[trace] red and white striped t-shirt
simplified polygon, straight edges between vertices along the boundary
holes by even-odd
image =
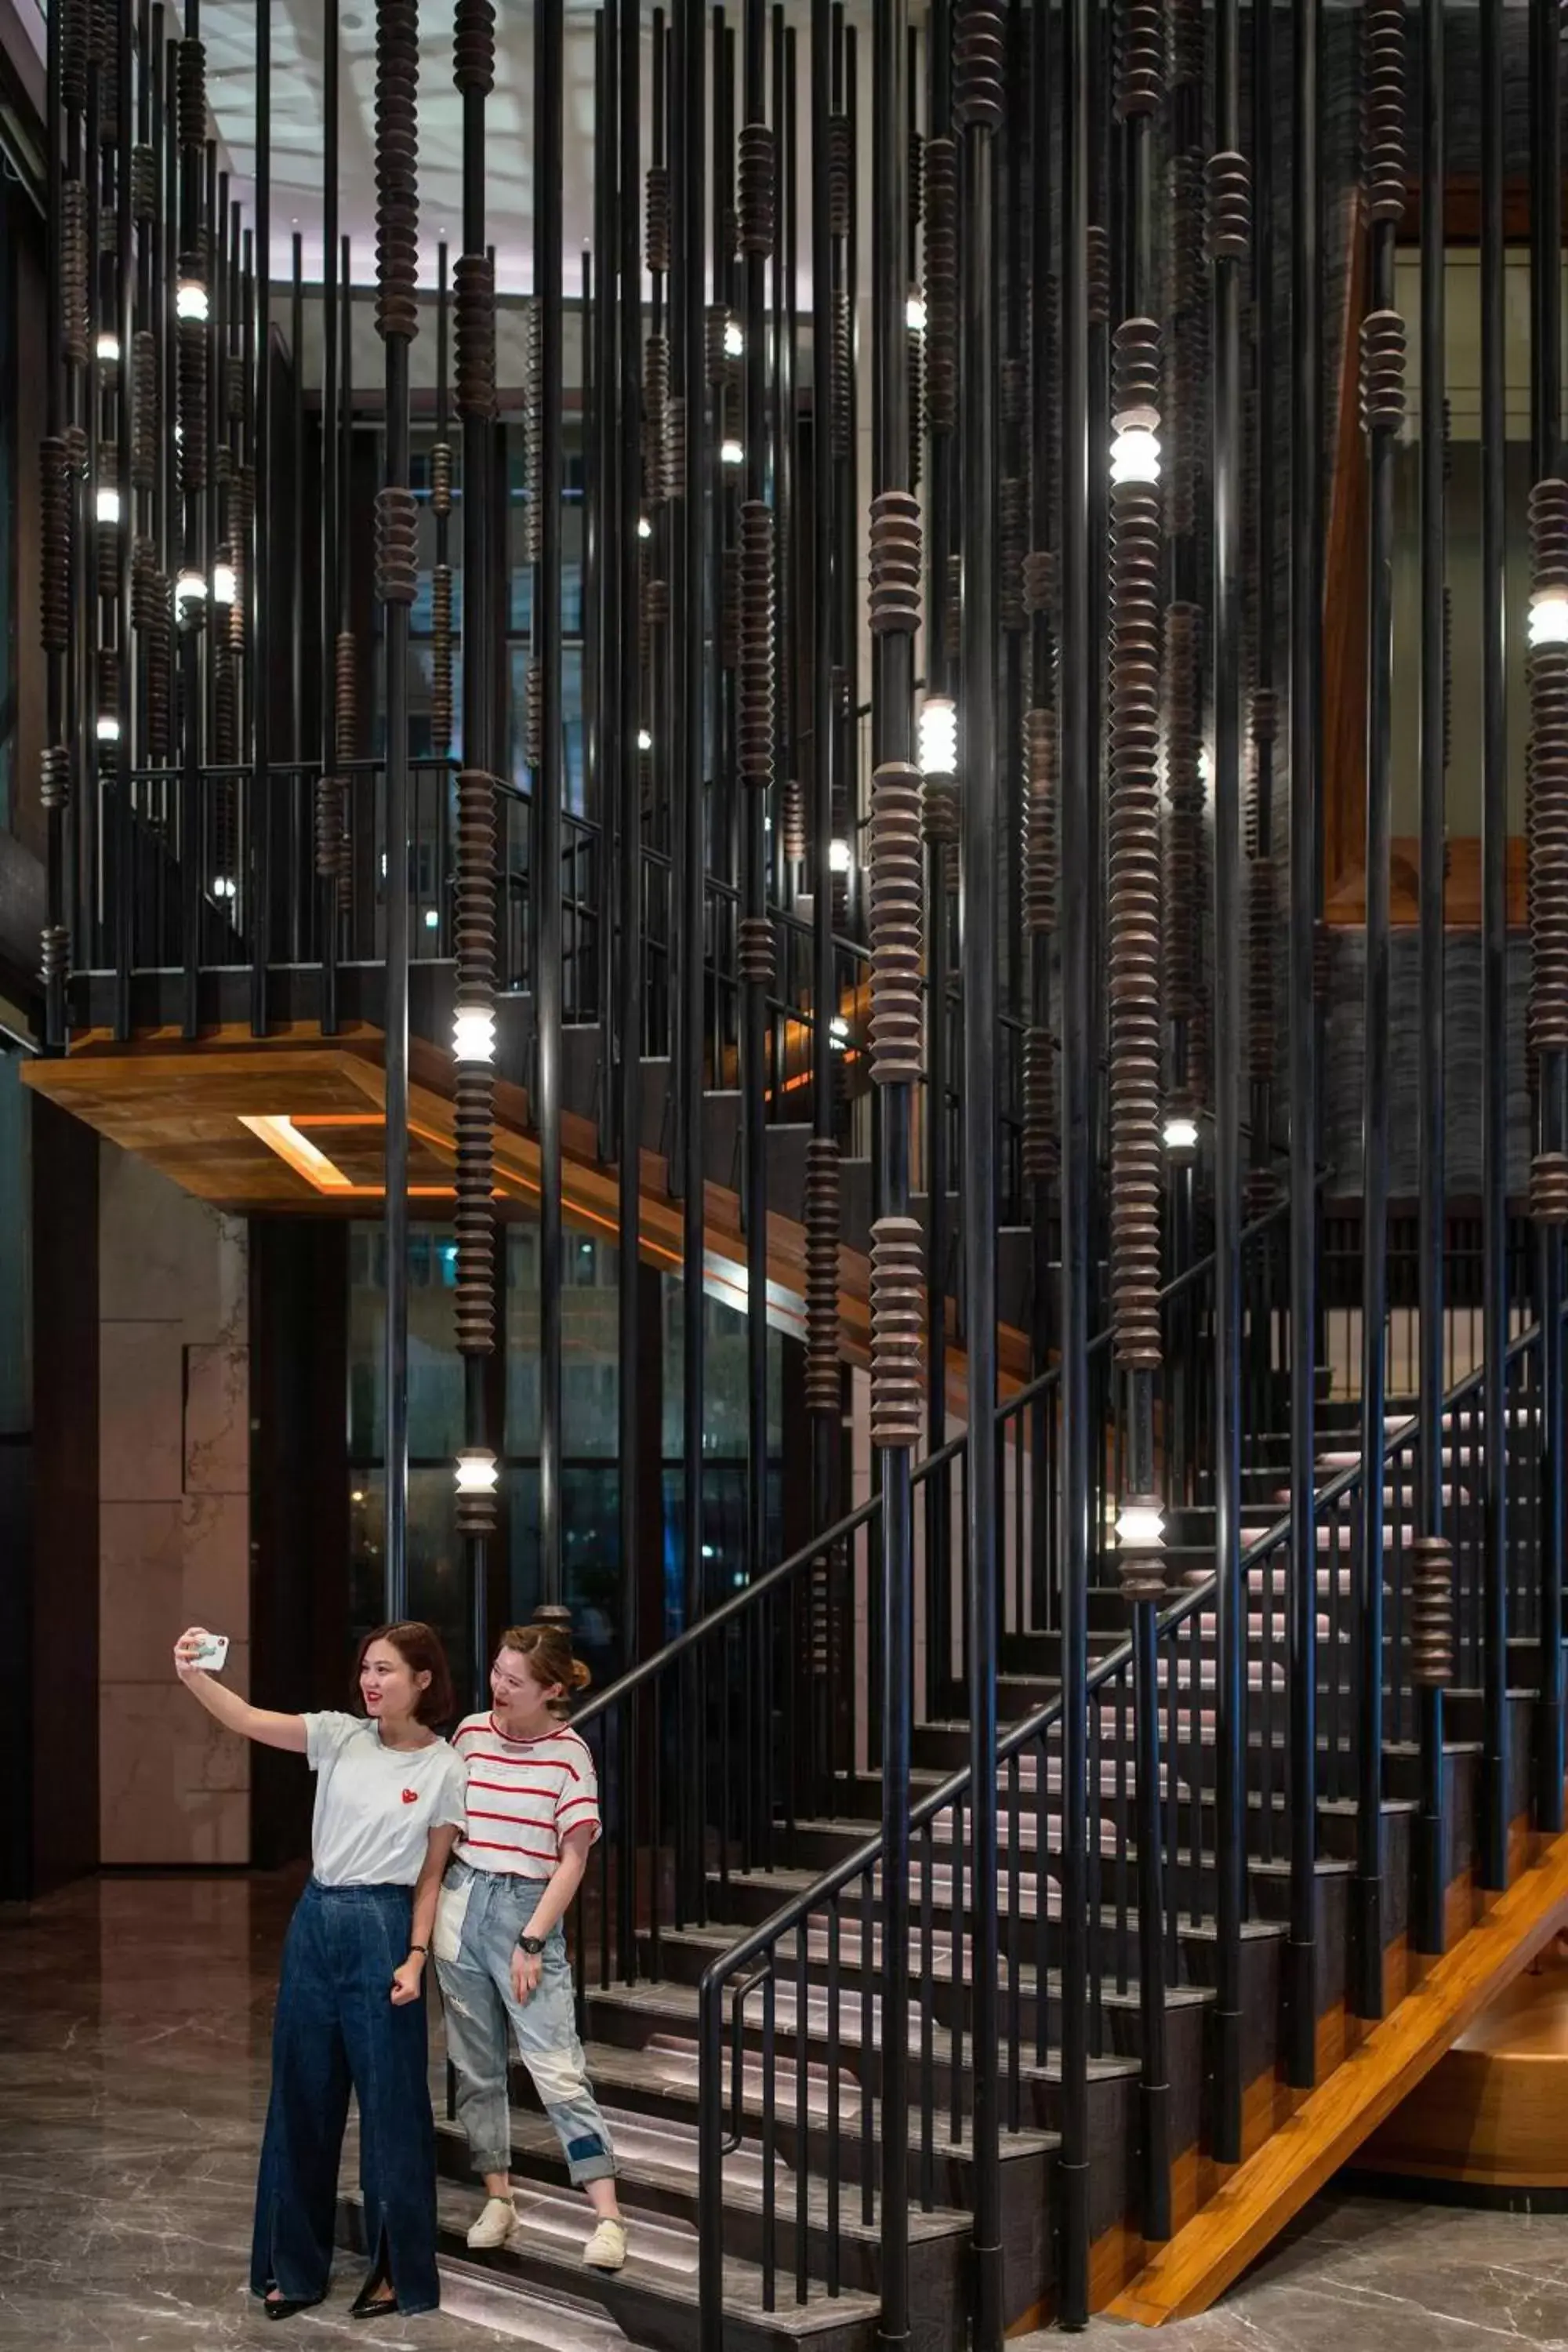
[[[478,1869],[542,1879],[551,1876],[560,1858],[563,1837],[588,1824],[595,1841],[601,1832],[595,1769],[591,1751],[579,1735],[565,1727],[529,1740],[509,1739],[499,1731],[490,1714],[476,1714],[465,1718],[451,1741],[468,1769],[466,1825],[457,1849],[458,1856]]]

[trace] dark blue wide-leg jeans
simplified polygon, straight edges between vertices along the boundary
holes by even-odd
[[[426,2002],[394,2007],[389,1997],[393,1972],[407,1955],[413,1892],[406,1886],[323,1887],[311,1879],[300,1901],[286,1939],[274,2025],[272,2083],[258,2178],[250,2283],[258,2296],[275,2285],[287,2298],[315,2299],[327,2292],[332,2253],[339,2167],[351,2084],[359,2103],[365,2235],[374,2263],[382,2252],[403,2313],[437,2308],[435,2141],[429,2093]]]

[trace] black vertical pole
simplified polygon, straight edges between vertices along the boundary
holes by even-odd
[[[812,796],[808,836],[813,915],[811,963],[813,1125],[815,1139],[825,1144],[834,1136],[834,1077],[830,1021],[834,994],[833,893],[830,860],[837,741],[833,685],[837,526],[836,470],[833,459],[833,243],[829,195],[832,37],[832,0],[812,0],[810,86],[812,342],[812,613],[811,677]],[[840,1427],[836,1414],[812,1413],[814,1523],[820,1528],[830,1521]]]
[[[1247,164],[1239,153],[1240,97],[1237,0],[1217,0],[1215,14],[1216,154],[1210,167],[1209,230],[1213,280],[1214,382],[1213,530],[1215,1309],[1215,1476],[1218,1639],[1216,1795],[1216,1953],[1215,2154],[1220,2162],[1240,2161],[1242,2106],[1240,1944],[1246,1912],[1247,1829],[1244,1656],[1247,1601],[1240,1570],[1241,1194],[1240,1082],[1241,640],[1245,583],[1242,572],[1243,405],[1241,320],[1250,190]]]
[[[563,1203],[562,1137],[562,677],[561,636],[562,541],[563,130],[563,0],[539,0],[534,14],[534,138],[537,164],[533,297],[539,307],[538,356],[541,380],[534,389],[540,435],[537,477],[540,509],[533,598],[533,658],[540,666],[540,763],[535,774],[533,841],[535,1072],[541,1157],[540,1544],[540,1611],[559,1612],[565,1604],[561,1518]]]
[[[744,919],[752,929],[754,958],[742,957],[744,1218],[747,1254],[747,1574],[756,1576],[766,1565],[768,1421],[767,1402],[767,1266],[765,1118],[768,980],[773,947],[767,915],[765,813],[774,735],[771,709],[764,740],[752,756],[748,740],[740,745],[743,773],[740,829]],[[767,242],[750,198],[745,160],[742,155],[740,224],[744,266],[744,505],[742,517],[742,659],[744,671],[762,584],[752,580],[751,538],[765,551],[769,588],[773,580],[767,503],[772,474],[769,421],[766,277]],[[745,0],[742,35],[743,115],[747,136],[766,124],[766,0]],[[751,691],[749,676],[742,674],[742,698]],[[767,646],[770,689],[773,644]]]
[[[935,1452],[947,1439],[947,1304],[952,1230],[950,1215],[951,1162],[949,1111],[950,843],[939,838],[927,848],[927,1069],[925,1095],[927,1223],[927,1444]],[[952,697],[953,681],[946,651],[947,574],[953,520],[954,436],[945,420],[940,431],[928,404],[931,425],[927,528],[929,594],[924,648],[928,693]],[[945,1473],[926,1480],[926,1706],[934,1708],[952,1680],[952,1635],[951,1485]],[[929,90],[928,152],[937,140],[951,151],[951,0],[931,0],[929,19]],[[931,303],[927,299],[926,325],[928,363],[934,352]],[[928,208],[926,285],[931,288],[932,225]]]
[[[1564,1731],[1563,1671],[1564,1472],[1563,1226],[1544,1215],[1538,1222],[1538,1273],[1542,1337],[1542,1375],[1539,1395],[1541,1465],[1539,1595],[1540,1685],[1535,1714],[1535,1826],[1552,1834],[1563,1826]],[[1560,478],[1562,449],[1562,216],[1561,16],[1548,0],[1531,0],[1531,244],[1534,321],[1531,342],[1532,479],[1540,483]],[[1544,1161],[1559,1160],[1568,1147],[1568,1056],[1559,1045],[1543,1043],[1539,1058],[1539,1149]]]
[[[685,1618],[690,1624],[703,1609],[703,1464],[705,1339],[704,1112],[706,965],[706,822],[703,689],[704,499],[707,481],[704,383],[704,151],[705,41],[702,0],[682,0],[673,14],[679,137],[670,140],[678,171],[675,299],[676,381],[684,403],[684,461],[675,531],[677,559],[670,610],[681,619],[677,636],[678,732],[673,770],[679,826],[680,994],[678,1092],[681,1139],[683,1320],[682,1465]],[[689,1891],[700,1906],[705,1788],[700,1769],[689,1775],[686,1863],[693,1883]],[[688,1746],[700,1750],[705,1728],[700,1677],[689,1672],[683,1680],[683,1728]]]
[[[47,576],[56,583],[56,594],[46,613],[47,767],[57,782],[48,797],[44,971],[46,986],[45,1036],[50,1051],[63,1050],[67,1037],[67,981],[72,944],[68,926],[69,907],[67,807],[71,789],[72,763],[66,722],[68,649],[68,490],[62,432],[68,419],[60,294],[61,226],[63,210],[61,50],[61,9],[50,8],[47,20],[46,370],[45,383],[47,488],[56,506],[56,535],[40,548]],[[81,762],[76,761],[77,790],[80,791]]]
[[[874,17],[872,346],[874,383],[870,617],[873,635],[873,1002],[884,974],[877,877],[893,843],[879,812],[878,791],[912,779],[914,635],[894,623],[891,571],[883,555],[883,518],[916,524],[910,490],[906,270],[909,201],[907,0],[886,0]],[[891,2347],[909,2343],[911,2325],[909,2258],[910,1878],[912,1606],[912,1504],[910,1444],[882,1444],[880,1537],[882,1790],[881,2247],[879,2343]],[[911,1086],[906,1077],[880,1085],[874,1266],[885,1236],[896,1243],[910,1216]],[[873,1443],[881,1437],[877,1286],[873,1274]],[[984,2323],[988,2234],[980,2227],[977,2204],[976,2246],[981,2259],[979,2309]],[[908,1427],[897,1413],[888,1435]]]
[[[324,0],[322,23],[324,136],[322,196],[322,277],[320,309],[321,341],[321,450],[319,740],[321,776],[331,777],[335,768],[335,711],[333,688],[339,600],[339,438],[337,419],[339,345],[338,257],[340,104],[340,0]],[[337,1028],[337,979],[340,877],[332,872],[319,880],[321,983],[320,1023],[324,1036]]]
[[[997,323],[994,283],[995,137],[1004,111],[1004,15],[994,0],[963,0],[954,27],[954,116],[962,132],[960,268],[963,593],[960,698],[961,931],[963,969],[963,1236],[968,1380],[966,1633],[971,1769],[971,2061],[973,2073],[974,2343],[978,2352],[996,2352],[1004,2335],[1001,2228],[997,1832],[997,1545],[998,1450],[994,1439],[997,1371],[995,1230],[997,1139],[999,742],[997,715]]]
[[[1089,76],[1095,11],[1090,0],[1068,0],[1065,16],[1062,196],[1062,556],[1060,589],[1060,814],[1061,1241],[1060,1311],[1062,1467],[1061,1589],[1062,1759],[1062,2056],[1060,2315],[1068,2327],[1083,2327],[1089,2314],[1088,1952],[1087,1626],[1091,1443],[1089,1368],[1090,1201],[1097,1158],[1090,1123],[1090,1081],[1096,1045],[1091,1028],[1091,929],[1094,695],[1089,671],[1095,640],[1091,608],[1089,251],[1091,137]]]
[[[256,112],[254,335],[254,475],[257,489],[252,595],[253,760],[249,808],[251,851],[251,939],[250,1024],[253,1035],[265,1035],[268,1027],[271,887],[271,831],[272,648],[270,625],[272,511],[271,488],[272,398],[270,352],[270,225],[271,0],[256,0]],[[389,1486],[388,1571],[390,1575],[392,1519]]]
[[[584,646],[584,715],[592,719],[587,809],[598,830],[594,884],[599,1076],[595,1102],[599,1157],[607,1161],[614,1153],[613,1024],[615,959],[614,891],[619,812],[621,686],[627,665],[636,666],[636,639],[623,640],[616,535],[620,526],[620,438],[617,429],[618,273],[615,250],[617,208],[619,89],[621,67],[620,0],[606,0],[595,26],[595,225],[592,258],[584,252],[582,310],[584,364],[584,632],[595,640]]]
[[[494,72],[493,34],[486,10],[459,5],[456,24],[455,79],[462,106],[461,259],[458,265],[457,390],[462,429],[461,502],[462,656],[461,758],[463,770],[494,776],[496,766],[494,636],[486,621],[492,535],[491,504],[495,393],[493,278],[488,273],[486,234],[488,159],[486,107]],[[482,1703],[488,1685],[489,1546],[481,1511],[475,1511],[465,1526],[472,1676],[476,1703]],[[478,1349],[464,1354],[464,1447],[481,1454],[491,1450],[490,1357]]]
[[[1298,0],[1294,12],[1292,287],[1289,983],[1290,1184],[1290,1544],[1289,1575],[1290,1885],[1287,2000],[1287,2076],[1296,2087],[1310,2087],[1316,2070],[1317,1761],[1316,1259],[1317,1255],[1317,1047],[1314,972],[1317,803],[1321,786],[1323,527],[1322,517],[1322,289],[1320,150],[1321,0]]]
[[[290,238],[289,355],[290,401],[289,422],[291,468],[289,604],[293,619],[289,632],[290,719],[289,754],[294,771],[289,778],[286,869],[288,939],[281,951],[291,963],[301,961],[300,932],[304,913],[299,879],[307,868],[300,823],[302,786],[301,764],[305,756],[303,724],[305,666],[305,637],[302,622],[305,568],[306,503],[303,457],[304,427],[304,324],[305,310],[303,236],[296,228]],[[215,363],[211,373],[215,418],[221,366]],[[226,208],[220,191],[219,214]]]
[[[643,861],[642,766],[637,743],[640,701],[637,665],[628,658],[621,676],[619,873],[618,1143],[619,1280],[617,1312],[622,1662],[626,1669],[639,1662],[641,1652],[638,1591],[642,1490],[638,1381],[642,1328],[640,1149],[642,1120]],[[618,412],[621,510],[616,537],[624,646],[636,647],[638,575],[637,523],[640,508],[642,269],[639,228],[641,90],[641,11],[639,0],[623,0],[618,232]],[[624,1836],[618,1903],[620,1969],[628,1979],[636,1969],[636,1842]],[[637,1767],[626,1725],[621,1770],[628,1778]]]
[[[1447,646],[1446,578],[1446,240],[1445,0],[1423,0],[1421,107],[1420,530],[1419,1160],[1420,1180],[1419,1366],[1420,1497],[1417,1578],[1433,1582],[1447,1636],[1441,1655],[1426,1662],[1417,1654],[1421,1787],[1412,1929],[1415,1948],[1430,1954],[1443,1951],[1446,1867],[1443,1677],[1452,1670],[1452,1562],[1445,1538],[1443,1431],[1446,1182],[1445,1027],[1446,689]]]
[[[1507,1691],[1508,1572],[1506,1352],[1508,1344],[1507,1181],[1507,922],[1506,496],[1503,0],[1480,0],[1481,225],[1480,256],[1481,373],[1480,387],[1482,715],[1483,1339],[1482,1418],[1485,1434],[1482,1643],[1484,1769],[1479,1874],[1482,1887],[1500,1890],[1507,1885],[1510,1813],[1510,1730]]]
[[[1275,10],[1257,5],[1252,11],[1252,152],[1255,179],[1252,295],[1256,427],[1256,606],[1253,711],[1255,853],[1273,893],[1276,631],[1276,529],[1278,477],[1276,398],[1279,374],[1279,321],[1276,297],[1278,168],[1275,149]],[[1250,1106],[1251,1159],[1257,1186],[1252,1213],[1258,1213],[1275,1199],[1273,1170],[1275,1083],[1273,1072],[1255,1052]],[[1276,1785],[1272,1762],[1266,1781],[1269,1800]],[[1276,1297],[1270,1244],[1270,1299]],[[1276,969],[1271,955],[1267,971],[1272,984]],[[1270,1020],[1268,1045],[1275,1043]]]
[[[408,1614],[408,1072],[409,849],[408,659],[410,606],[414,591],[415,514],[408,485],[410,447],[409,344],[418,326],[414,267],[405,230],[417,207],[413,151],[416,128],[417,26],[407,0],[379,0],[377,17],[377,125],[378,330],[384,341],[385,418],[382,486],[377,507],[376,585],[384,614],[385,654],[385,1233],[386,1534],[384,1606],[390,1621]],[[265,288],[267,247],[260,241],[257,278]]]
[[[1163,1360],[1156,1262],[1158,1219],[1140,1233],[1140,1178],[1152,1197],[1157,1188],[1161,1009],[1157,961],[1145,949],[1150,928],[1159,940],[1162,903],[1150,907],[1139,880],[1159,863],[1158,757],[1159,666],[1142,649],[1159,645],[1160,492],[1150,476],[1159,469],[1163,355],[1153,236],[1153,146],[1166,65],[1156,35],[1128,10],[1117,50],[1113,112],[1119,130],[1122,320],[1112,338],[1111,446],[1124,460],[1111,468],[1109,539],[1110,614],[1107,744],[1109,817],[1109,1120],[1112,1198],[1110,1276],[1115,1360],[1126,1399],[1118,1468],[1120,1571],[1131,1614],[1142,2131],[1139,2217],[1145,2242],[1165,2241],[1172,2232],[1161,1777],[1158,1610],[1165,1584],[1159,1541],[1161,1478],[1155,1449],[1155,1379]]]
[[[1384,1479],[1386,1372],[1389,1029],[1394,488],[1394,434],[1404,410],[1404,330],[1394,310],[1394,240],[1404,200],[1403,167],[1389,172],[1375,148],[1369,165],[1368,307],[1361,351],[1362,414],[1369,442],[1365,866],[1366,904],[1363,995],[1362,1398],[1359,1540],[1353,1558],[1357,1636],[1357,1845],[1352,1999],[1356,2014],[1375,2019],[1384,2008],[1383,1818],[1384,1634]],[[1375,36],[1366,54],[1366,112],[1374,124],[1403,102],[1402,12],[1391,7],[1368,18]],[[1402,118],[1394,116],[1389,134],[1402,137]]]
[[[117,1039],[129,1038],[131,1029],[131,974],[136,897],[133,877],[134,835],[132,796],[133,673],[131,641],[132,559],[133,539],[132,360],[135,315],[134,225],[130,182],[136,124],[132,103],[135,49],[132,0],[119,0],[115,14],[117,89],[114,157],[116,282],[113,329],[119,355],[117,368],[115,478],[119,501],[114,636],[118,657],[117,734],[115,758],[118,854],[114,872],[117,970],[115,1033]],[[211,578],[204,550],[203,576]]]

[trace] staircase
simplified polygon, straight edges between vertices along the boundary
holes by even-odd
[[[578,1718],[600,1752],[607,1822],[577,1918],[576,1966],[588,2062],[616,2141],[633,2252],[616,2278],[582,2272],[583,2213],[523,2071],[515,2072],[513,2139],[521,2225],[505,2253],[476,2258],[461,2242],[479,2192],[455,2123],[440,2127],[443,2249],[523,2292],[589,2299],[637,2345],[726,2351],[795,2340],[858,2347],[878,2341],[889,2179],[901,2183],[914,2344],[954,2349],[972,2341],[975,2217],[988,2151],[975,2101],[996,2100],[996,2294],[1009,2331],[1080,2305],[1152,2322],[1205,2307],[1546,1937],[1568,1905],[1568,1845],[1532,1835],[1537,1333],[1510,1351],[1506,1441],[1516,1529],[1508,1561],[1510,1891],[1477,1885],[1488,1788],[1479,1497],[1487,1468],[1476,1379],[1453,1392],[1445,1419],[1445,1504],[1456,1559],[1460,1678],[1445,1695],[1439,1757],[1445,1958],[1413,1948],[1423,1894],[1421,1704],[1410,1683],[1409,1580],[1418,1432],[1393,1420],[1385,1455],[1380,1909],[1357,1890],[1358,1405],[1321,1401],[1311,1634],[1317,1775],[1305,1951],[1292,1904],[1290,1542],[1283,1389],[1263,1366],[1251,1391],[1268,1402],[1247,1439],[1240,1595],[1227,1635],[1215,1579],[1213,1501],[1197,1477],[1166,1527],[1174,1598],[1144,1655],[1145,1705],[1110,1548],[1097,1542],[1089,1601],[1081,1915],[1071,1907],[1063,1861],[1069,1807],[1053,1585],[1020,1570],[1044,1540],[1056,1425],[1055,1373],[1027,1386],[998,1415],[1006,1462],[994,1927],[976,1892],[963,1633],[936,1609],[940,1547],[918,1559],[907,2064],[892,2066],[886,2040],[874,1500],[602,1696]],[[946,1574],[962,1577],[962,1444],[916,1472],[915,1528],[954,1531]],[[1219,1822],[1238,1799],[1245,1850],[1240,1916],[1226,1948]],[[976,1958],[994,1933],[997,2066],[975,2064]],[[1383,2022],[1358,2014],[1357,1923],[1380,1918]],[[1225,1790],[1226,1677],[1240,1695],[1240,1782]],[[910,2109],[902,2165],[883,2150],[889,2090]]]

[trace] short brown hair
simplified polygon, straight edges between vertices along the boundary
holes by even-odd
[[[587,1665],[574,1654],[569,1631],[553,1622],[537,1622],[508,1629],[500,1635],[497,1649],[517,1652],[529,1660],[538,1679],[543,1686],[560,1685],[567,1694],[585,1688],[592,1678]]]
[[[414,1674],[427,1673],[431,1680],[417,1696],[414,1709],[415,1718],[428,1728],[450,1720],[457,1709],[448,1661],[441,1639],[430,1625],[421,1621],[401,1621],[380,1625],[365,1634],[359,1645],[353,1673],[353,1696],[356,1711],[364,1712],[360,1676],[368,1649],[381,1640],[391,1644]]]

